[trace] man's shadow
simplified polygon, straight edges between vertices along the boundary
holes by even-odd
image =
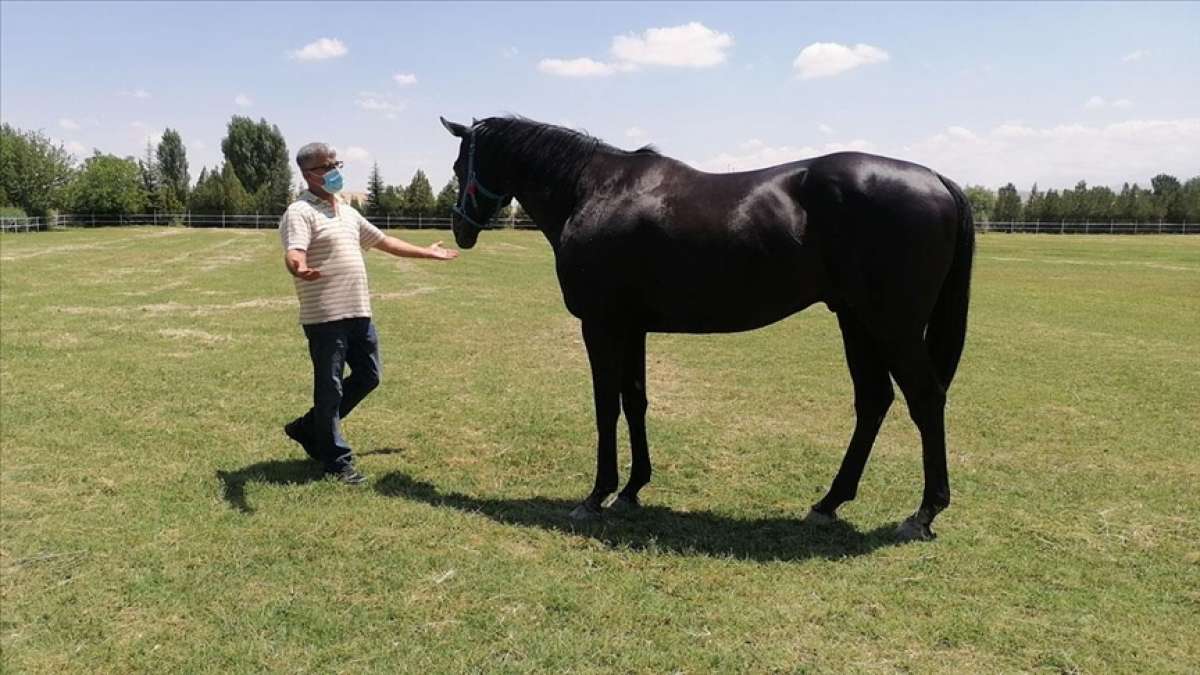
[[[217,470],[216,477],[221,481],[224,499],[234,508],[246,514],[251,514],[255,510],[246,502],[245,489],[246,483],[255,482],[274,485],[302,485],[322,480],[325,475],[320,465],[314,461],[307,459],[273,460],[255,463],[234,471]],[[394,448],[382,448],[362,453],[356,453],[356,457],[402,453],[402,449]]]
[[[809,525],[798,519],[784,516],[747,519],[727,516],[705,511],[682,512],[659,506],[645,506],[628,516],[606,516],[598,522],[580,523],[571,520],[567,515],[578,503],[567,500],[537,497],[514,499],[494,499],[440,491],[436,486],[394,471],[374,482],[375,491],[385,496],[398,497],[484,516],[497,522],[592,538],[610,547],[626,547],[637,550],[767,561],[792,561],[813,558],[837,559],[867,554],[879,548],[902,543],[895,535],[895,522],[862,533],[844,520],[822,526]]]

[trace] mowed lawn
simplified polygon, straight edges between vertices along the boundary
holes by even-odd
[[[0,587],[3,672],[844,672],[1197,672],[1200,654],[1200,237],[979,236],[968,344],[948,406],[952,506],[938,519],[936,542],[897,545],[892,528],[918,505],[922,482],[918,437],[901,400],[889,414],[856,501],[843,507],[844,524],[822,529],[800,522],[835,474],[853,425],[852,392],[834,316],[820,305],[762,331],[722,336],[651,335],[648,345],[651,449],[656,473],[636,517],[574,528],[566,513],[591,487],[595,457],[590,380],[578,325],[562,306],[549,247],[537,232],[488,232],[455,263],[404,262],[373,251],[368,262],[384,361],[384,383],[344,424],[371,483],[357,490],[323,480],[279,428],[309,404],[311,370],[276,232],[145,228],[0,236]],[[422,245],[449,233],[399,232]],[[628,447],[622,432],[621,467],[627,473]]]

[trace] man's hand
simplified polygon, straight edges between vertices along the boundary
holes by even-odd
[[[304,264],[295,271],[294,275],[299,278],[306,281],[313,281],[321,277],[321,272],[316,269],[309,268]]]
[[[321,274],[319,270],[307,267],[307,256],[306,251],[298,249],[293,249],[286,252],[285,257],[285,266],[289,273],[298,278],[307,281],[312,281],[320,278]]]
[[[442,247],[442,241],[438,241],[428,247],[429,257],[433,259],[444,260],[451,260],[457,258],[459,255],[459,251],[452,249],[447,249]]]

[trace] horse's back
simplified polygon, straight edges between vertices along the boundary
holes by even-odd
[[[565,229],[559,251],[559,274],[569,309],[577,315],[630,311],[652,330],[675,332],[730,332],[761,327],[823,300],[835,307],[879,295],[878,287],[896,273],[931,276],[928,271],[904,269],[915,256],[905,252],[954,241],[945,216],[954,210],[953,201],[935,173],[919,165],[862,153],[839,153],[753,171],[723,174],[704,173],[662,156],[623,158],[596,169],[592,193]],[[865,287],[861,280],[846,278],[865,274],[870,278]]]

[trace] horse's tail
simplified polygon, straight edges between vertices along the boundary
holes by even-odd
[[[966,335],[971,271],[973,259],[975,233],[972,213],[968,199],[956,183],[939,174],[939,178],[953,196],[959,211],[959,227],[952,262],[932,312],[926,332],[926,342],[934,367],[943,386],[948,389],[953,379],[964,347]]]

